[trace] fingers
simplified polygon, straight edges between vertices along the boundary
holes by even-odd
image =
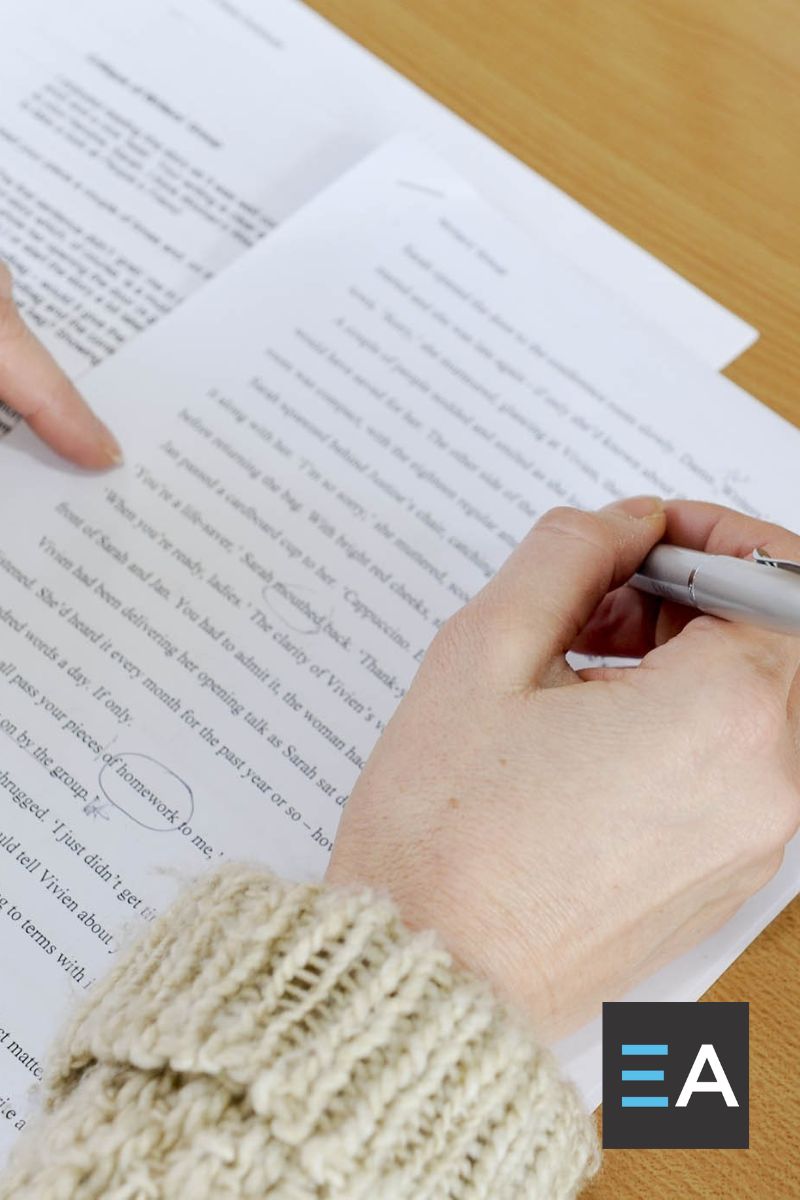
[[[667,504],[667,541],[710,553],[749,558],[756,547],[773,557],[800,561],[800,537],[777,525],[744,515],[726,507],[702,502],[674,501]],[[656,625],[655,644],[659,645],[676,636],[687,624],[693,615],[681,606],[672,604],[663,606]],[[790,655],[794,654],[794,639],[778,639],[776,634],[760,634],[754,630],[751,638],[766,638],[773,647],[782,641]]]
[[[528,686],[554,658],[564,656],[608,591],[622,585],[664,533],[665,519],[661,502],[650,497],[639,497],[593,513],[567,508],[554,509],[542,517],[473,604],[495,644],[504,647],[502,668],[510,685]]]
[[[602,602],[572,648],[579,652],[609,656],[642,657],[651,650],[677,636],[697,614],[695,610],[623,587],[610,595]],[[743,515],[725,507],[704,502],[672,501],[665,504],[666,520],[665,541],[710,553],[746,557],[757,547],[774,557],[800,560],[800,537],[778,526]],[[773,647],[775,635],[761,635],[768,638]],[[754,632],[749,636],[757,639],[760,635]]]
[[[665,506],[667,521],[666,541],[710,553],[749,558],[755,548],[762,548],[778,557],[800,560],[800,537],[779,526],[747,516],[726,507],[709,503],[680,500],[667,502]]]
[[[123,460],[120,447],[106,426],[94,414],[53,358],[24,323],[13,301],[10,272],[0,262],[0,399],[24,418],[37,435],[57,453],[80,466],[100,469],[119,464]]]
[[[721,669],[732,689],[747,678],[759,678],[772,686],[780,700],[785,717],[789,696],[800,665],[800,638],[784,636],[740,623],[704,616],[689,620],[681,631],[661,643],[643,658],[642,665],[648,667],[667,667],[697,681],[700,673]]]
[[[721,758],[738,755],[742,769],[755,770],[753,793],[758,794],[758,777],[786,780],[784,800],[779,804],[777,791],[770,798],[770,806],[753,812],[753,829],[768,827],[777,813],[787,838],[794,835],[800,810],[800,727],[797,720],[799,639],[792,655],[782,653],[782,638],[706,615],[691,621],[681,633],[645,656],[640,665],[628,673],[627,686],[643,688],[643,694],[673,703],[676,695],[682,697],[682,719],[687,740],[698,736],[700,746],[709,732]]]
[[[640,658],[655,646],[656,628],[661,608],[661,600],[657,597],[624,586],[611,592],[604,598],[571,648],[579,654]]]

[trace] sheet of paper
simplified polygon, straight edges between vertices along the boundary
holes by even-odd
[[[203,22],[203,9],[214,11],[229,26],[233,24],[250,40],[255,38],[263,53],[265,43],[279,41],[296,77],[303,78],[302,94],[316,97],[348,128],[366,130],[372,148],[390,135],[413,130],[447,158],[495,206],[521,228],[547,241],[550,248],[611,288],[642,318],[652,321],[693,351],[702,360],[722,370],[757,339],[758,332],[607,224],[540,175],[531,170],[336,29],[299,0],[272,0],[267,11],[260,0],[173,0],[190,21]],[[371,98],[366,112],[363,96]]]
[[[788,488],[800,451],[798,432],[615,304],[605,291],[520,234],[427,150],[403,138],[369,158],[184,304],[85,378],[86,393],[102,414],[115,413],[128,465],[100,479],[68,470],[19,427],[4,445],[3,483],[22,519],[5,523],[0,549],[0,955],[15,966],[0,996],[0,1096],[19,1115],[59,1017],[111,962],[123,943],[169,901],[183,877],[230,858],[255,859],[293,878],[318,877],[325,867],[345,797],[440,623],[488,579],[540,512],[558,502],[593,506],[628,493],[697,494],[797,524],[797,501]],[[721,934],[650,983],[642,992],[695,998],[797,889],[797,845],[781,873]],[[561,1051],[590,1104],[599,1100],[596,1031],[590,1030]],[[11,1139],[17,1118],[0,1122],[0,1138]]]
[[[336,173],[340,144],[348,140],[321,111],[297,100],[280,60],[266,68],[247,54],[239,54],[220,79],[209,73],[212,56],[211,38],[195,37],[177,24],[170,41],[160,34],[166,20],[150,23],[145,2],[135,29],[79,35],[81,26],[70,30],[80,49],[76,49],[53,27],[46,36],[8,37],[0,46],[3,101],[0,116],[0,250],[15,272],[17,298],[28,320],[72,375],[80,375],[159,318],[270,230]],[[264,113],[256,145],[243,114]],[[179,50],[181,71],[174,71]]]
[[[249,5],[206,0],[147,0],[110,6],[87,0],[60,5],[51,0],[3,0],[0,129],[0,252],[15,269],[19,300],[29,320],[73,376],[97,363],[172,307],[386,137],[410,127],[440,149],[508,215],[626,298],[634,311],[662,326],[714,367],[724,366],[753,341],[754,331],[303,7],[288,0]]]

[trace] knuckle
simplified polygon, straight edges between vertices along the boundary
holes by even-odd
[[[736,632],[731,623],[717,617],[705,614],[691,617],[682,637],[691,639],[695,660],[703,670],[703,679],[719,690],[731,686],[735,688],[741,678],[748,673],[748,664],[742,651],[736,642]]]
[[[500,677],[500,668],[507,655],[514,651],[505,649],[513,636],[503,620],[501,607],[493,602],[483,602],[482,598],[476,598],[452,615],[436,633],[425,656],[426,665],[437,672],[452,676],[458,673],[461,677],[480,678],[484,685],[491,685],[495,677]]]
[[[612,537],[607,525],[594,513],[566,506],[558,506],[545,512],[537,522],[535,528],[539,533],[551,534],[580,541],[597,552],[605,554],[611,545]]]
[[[774,785],[767,794],[753,791],[759,801],[757,821],[748,820],[741,825],[738,839],[744,860],[750,864],[750,872],[759,875],[758,887],[763,886],[776,872],[782,863],[785,847],[795,835],[800,824],[800,792],[787,782]]]
[[[454,666],[462,662],[466,646],[471,636],[468,619],[464,616],[466,610],[462,608],[446,620],[442,626],[438,629],[425,654],[425,663],[439,671],[450,672]]]
[[[702,613],[692,619],[688,628],[694,638],[701,635],[704,639],[722,641],[727,639],[728,626],[718,618]]]
[[[774,854],[778,854],[782,857],[784,847],[792,840],[800,826],[800,790],[788,784],[777,791],[769,808],[768,831],[768,843]]]
[[[783,865],[785,854],[784,846],[782,845],[777,852],[774,852],[763,861],[759,879],[757,884],[758,888],[766,886],[770,881],[779,871]]]

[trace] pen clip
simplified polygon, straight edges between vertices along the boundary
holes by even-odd
[[[753,557],[757,564],[788,571],[796,574],[800,574],[800,563],[791,560],[777,559],[766,554],[761,550],[757,548],[753,550]]]

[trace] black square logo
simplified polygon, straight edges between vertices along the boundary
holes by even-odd
[[[603,1147],[608,1148],[747,1148],[749,1144],[749,1005],[745,1003],[622,1003],[603,1003]]]

